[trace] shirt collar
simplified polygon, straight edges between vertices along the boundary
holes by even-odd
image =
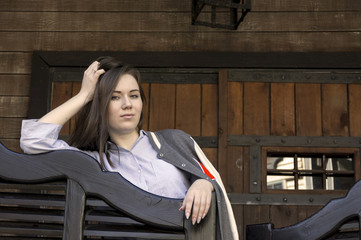
[[[109,151],[110,150],[126,150],[122,148],[123,147],[118,146],[114,143],[110,141],[107,141]],[[147,132],[143,130],[140,130],[139,132],[139,136],[134,145],[134,146],[139,142],[146,136],[148,136]]]

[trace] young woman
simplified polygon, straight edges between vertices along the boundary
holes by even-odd
[[[84,152],[95,158],[101,165],[104,170],[117,172],[135,185],[146,191],[159,195],[172,198],[185,198],[180,209],[184,211],[187,219],[191,217],[193,224],[199,223],[206,215],[210,206],[212,191],[216,191],[218,214],[218,239],[230,240],[239,239],[231,207],[219,175],[190,136],[180,130],[165,130],[157,132],[148,132],[141,130],[143,104],[145,100],[143,89],[141,88],[139,72],[134,68],[123,64],[111,57],[101,57],[91,64],[84,73],[81,89],[78,94],[38,120],[24,120],[23,123],[20,144],[25,153],[33,154],[61,149],[71,149]],[[70,144],[58,139],[61,127],[77,113],[76,128],[70,139]]]

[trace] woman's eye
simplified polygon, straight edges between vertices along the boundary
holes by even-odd
[[[138,98],[140,96],[136,95],[132,95],[129,97],[134,98]]]
[[[113,96],[112,95],[111,100],[118,100],[119,98],[119,96]]]

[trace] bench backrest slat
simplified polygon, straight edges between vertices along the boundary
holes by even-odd
[[[64,226],[63,239],[74,240],[82,240],[83,236],[83,227],[84,213],[86,198],[85,192],[79,184],[72,179],[68,179],[67,189],[66,196],[65,217]]]

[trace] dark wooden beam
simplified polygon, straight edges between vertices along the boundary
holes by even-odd
[[[53,67],[68,67],[87,66],[98,57],[106,55],[117,57],[127,63],[140,67],[194,67],[217,68],[281,68],[285,69],[290,68],[305,68],[312,69],[325,68],[348,69],[361,69],[361,52],[321,52],[317,53],[295,52],[266,52],[258,53],[236,52],[94,52],[82,51],[78,52],[74,51],[68,52],[39,52],[34,52],[34,55],[38,55],[44,62]]]

